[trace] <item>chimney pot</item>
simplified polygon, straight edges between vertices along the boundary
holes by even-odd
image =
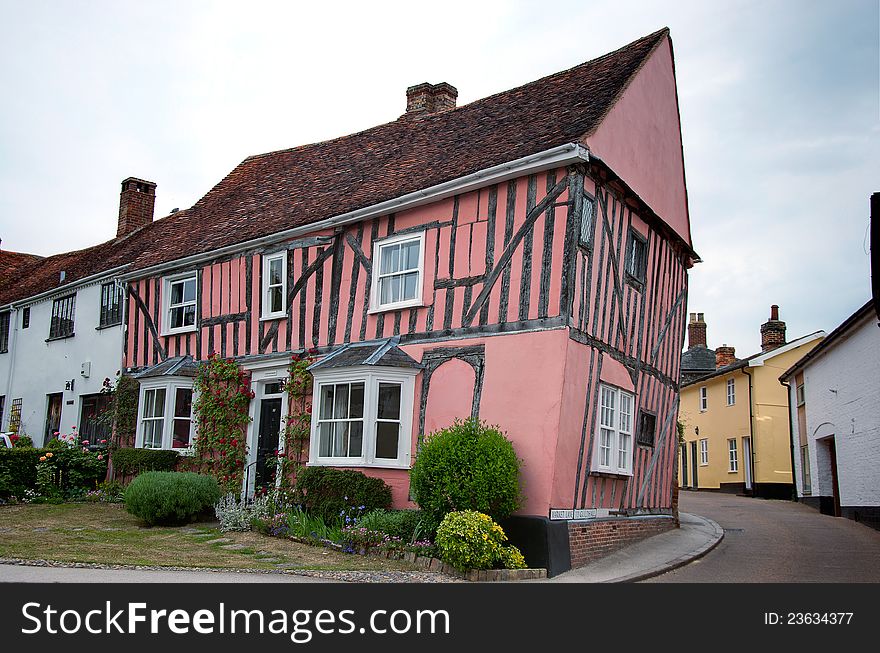
[[[127,235],[153,221],[154,213],[156,183],[132,177],[122,180],[118,221],[117,238]]]
[[[775,321],[779,320],[778,309],[779,311],[779,306],[777,305],[772,305],[771,308],[771,314],[770,319]]]

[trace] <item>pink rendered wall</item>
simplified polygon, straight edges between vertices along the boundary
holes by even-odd
[[[453,359],[444,363],[433,372],[427,401],[424,434],[429,434],[451,425],[456,418],[466,418],[471,414],[475,382],[475,373],[471,365],[459,359]]]
[[[671,43],[667,38],[659,46],[594,133],[586,139],[587,146],[617,174],[668,224],[687,242],[691,242],[678,104]]]

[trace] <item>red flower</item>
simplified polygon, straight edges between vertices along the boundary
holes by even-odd
[[[219,441],[220,444],[225,445],[226,443],[226,442],[225,438],[220,438]]]
[[[317,347],[313,347],[308,350],[308,354],[315,355],[319,353],[319,351]]]
[[[235,448],[236,447],[238,446],[238,441],[237,439],[233,439],[231,443],[231,446]]]

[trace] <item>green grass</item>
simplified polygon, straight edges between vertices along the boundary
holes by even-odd
[[[169,566],[240,569],[274,569],[281,563],[288,569],[319,570],[413,570],[413,566],[401,561],[345,554],[333,550],[251,532],[220,533],[216,522],[191,524],[183,527],[146,527],[135,517],[126,513],[121,504],[71,503],[67,504],[36,504],[0,506],[0,558],[11,558],[141,566]],[[242,545],[240,549],[223,548],[227,544]],[[207,543],[218,538],[232,540],[228,542]]]

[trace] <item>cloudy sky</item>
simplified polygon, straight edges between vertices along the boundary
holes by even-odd
[[[397,118],[405,108],[405,87],[424,81],[447,81],[459,88],[459,105],[589,60],[666,25],[674,41],[694,246],[704,260],[692,270],[688,311],[706,313],[710,346],[728,343],[743,357],[760,349],[759,327],[777,302],[791,338],[820,329],[829,331],[870,297],[869,195],[880,188],[880,102],[877,0],[798,1],[638,2],[567,0],[552,2],[336,2],[332,3],[165,1],[60,2],[0,0],[0,89],[0,236],[3,248],[47,255],[99,243],[115,235],[120,180],[131,175],[158,182],[157,216],[190,206],[246,156],[344,135]]]

